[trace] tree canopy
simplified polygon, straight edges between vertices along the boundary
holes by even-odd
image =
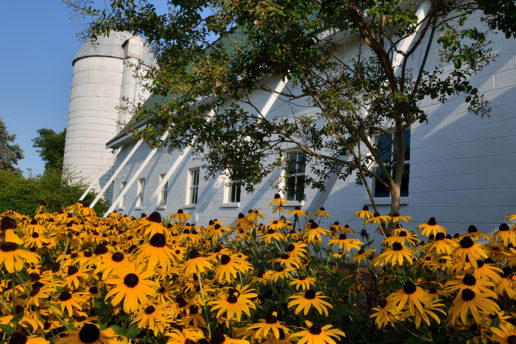
[[[37,130],[38,136],[32,139],[33,143],[33,147],[37,149],[37,151],[41,158],[45,163],[45,171],[52,169],[62,170],[63,166],[64,151],[65,143],[66,129],[58,133],[51,129],[43,128]]]
[[[15,144],[14,142],[16,138],[16,134],[9,134],[6,126],[2,118],[0,118],[0,170],[18,170],[16,166],[19,160],[23,159],[23,152],[19,144]]]
[[[507,2],[467,1],[443,0],[423,1],[403,0],[363,1],[343,0],[321,1],[294,0],[220,1],[167,1],[168,13],[160,13],[150,0],[111,1],[108,9],[96,9],[78,1],[69,1],[73,8],[92,17],[88,35],[105,34],[112,30],[133,32],[147,38],[156,53],[159,67],[150,72],[153,95],[169,96],[157,106],[141,106],[136,114],[148,124],[136,133],[154,145],[163,145],[175,150],[191,146],[200,154],[210,175],[226,170],[231,179],[245,185],[248,190],[279,166],[287,164],[281,157],[285,148],[293,145],[305,153],[311,173],[305,181],[316,187],[324,187],[324,181],[334,174],[343,179],[353,174],[365,185],[373,201],[368,181],[371,177],[389,189],[392,198],[391,213],[399,212],[400,194],[407,148],[403,132],[416,122],[426,122],[428,114],[419,105],[427,97],[444,103],[453,95],[462,95],[472,113],[487,116],[490,109],[482,94],[469,82],[469,78],[494,59],[486,35],[491,28],[503,30],[508,37],[515,36],[514,7]],[[298,108],[307,107],[315,110],[292,116],[268,117],[256,100],[256,92],[266,93]],[[467,25],[467,19],[478,12],[486,27]],[[385,148],[372,138],[388,133],[392,141]],[[388,164],[382,157],[392,146],[395,153]],[[353,44],[354,54],[346,55],[342,48]],[[165,131],[170,132],[165,141],[159,139]]]

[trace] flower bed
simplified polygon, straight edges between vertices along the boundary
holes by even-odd
[[[2,214],[0,243],[1,341],[15,344],[34,343],[105,343],[244,344],[268,342],[272,344],[317,344],[391,342],[489,342],[516,343],[516,285],[516,226],[504,224],[491,236],[481,233],[472,225],[466,234],[451,236],[432,218],[412,232],[408,216],[375,216],[366,208],[354,214],[365,222],[363,228],[352,229],[331,220],[323,208],[312,215],[299,208],[286,212],[283,207],[286,201],[278,196],[271,203],[276,219],[264,219],[259,208],[240,215],[232,227],[213,219],[205,228],[189,223],[191,217],[179,209],[165,223],[157,212],[137,220],[114,213],[105,218],[97,217],[92,209],[77,204],[52,215],[40,207],[33,219],[8,211]],[[384,234],[383,250],[374,250],[368,236],[375,230]],[[509,215],[507,221],[516,220],[516,215]]]

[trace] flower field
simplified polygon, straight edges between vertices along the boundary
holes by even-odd
[[[353,215],[363,221],[363,228],[351,228],[336,221],[322,208],[311,215],[298,207],[285,211],[286,200],[278,196],[270,203],[275,218],[267,219],[258,208],[239,215],[232,225],[213,220],[203,226],[192,224],[190,215],[180,210],[163,220],[157,212],[137,220],[114,213],[105,218],[97,217],[93,210],[78,203],[57,213],[47,213],[41,205],[33,219],[8,210],[1,215],[0,250],[0,341],[9,344],[83,343],[261,344],[412,343],[516,343],[516,224],[516,214],[508,216],[492,236],[479,232],[473,224],[461,234],[450,235],[433,217],[425,224],[413,224],[409,216],[380,216],[365,208]],[[383,234],[383,242],[374,244],[368,237],[375,231]]]

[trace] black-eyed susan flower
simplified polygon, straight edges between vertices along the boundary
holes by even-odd
[[[374,265],[383,265],[389,264],[393,266],[398,265],[402,265],[406,262],[408,264],[412,264],[415,257],[416,259],[416,255],[412,249],[397,242],[395,242],[392,246],[385,249],[374,259]]]
[[[366,220],[365,223],[367,225],[373,223],[374,223],[380,226],[383,225],[389,221],[389,216],[382,215],[379,213],[374,213],[372,217]]]
[[[107,279],[113,271],[122,266],[126,266],[129,262],[128,258],[121,252],[115,252],[113,253],[109,253],[110,257],[102,260],[96,270],[97,273],[102,273],[103,280]]]
[[[260,240],[269,244],[271,244],[273,240],[278,241],[278,242],[285,241],[285,235],[271,228],[269,228],[265,233],[265,234],[260,237]]]
[[[319,326],[307,320],[306,319],[305,323],[307,327],[301,331],[290,335],[293,337],[299,337],[298,344],[337,344],[337,342],[341,337],[345,337],[345,334],[342,330],[335,328],[331,325]]]
[[[494,285],[493,283],[488,281],[475,278],[475,276],[471,274],[462,275],[456,276],[456,278],[445,283],[445,291],[452,293],[455,292],[461,292],[465,289],[470,289],[477,293],[482,294],[486,296],[496,298],[496,293],[493,291]]]
[[[376,252],[376,249],[364,249],[362,246],[359,250],[351,260],[352,263],[356,263],[359,264],[364,260],[370,259],[371,255],[375,252]]]
[[[510,229],[508,225],[506,223],[502,223],[499,227],[498,231],[495,232],[492,236],[492,240],[495,242],[503,243],[504,246],[508,246],[510,242],[511,243],[516,246],[516,230],[514,229]]]
[[[273,229],[271,230],[277,231],[283,229],[284,229],[288,226],[287,225],[284,221],[278,220],[271,220],[271,221],[267,223],[268,227],[268,229]]]
[[[302,206],[295,206],[295,208],[289,211],[288,214],[289,216],[293,216],[297,219],[301,219],[302,217],[306,217],[308,216],[308,212],[306,210],[302,210],[301,207]]]
[[[241,322],[242,314],[246,314],[249,318],[251,316],[250,309],[256,309],[256,306],[252,300],[258,296],[258,294],[247,286],[241,286],[240,284],[235,288],[231,288],[226,291],[219,294],[216,300],[209,302],[212,307],[212,311],[217,311],[216,317],[219,318],[225,314],[228,321],[235,320]]]
[[[269,207],[273,206],[278,207],[283,207],[284,204],[289,203],[289,201],[281,196],[278,192],[274,195],[274,199],[269,203]]]
[[[471,314],[477,324],[482,324],[483,320],[480,312],[489,314],[501,311],[500,307],[492,300],[483,294],[474,292],[472,289],[463,289],[457,296],[449,310],[449,323],[453,325],[458,324],[458,319],[464,324],[466,324],[468,319],[468,314]]]
[[[284,252],[278,257],[270,259],[269,262],[274,263],[272,264],[277,263],[281,264],[287,268],[299,268],[301,264],[301,260],[293,254],[287,253],[289,252]]]
[[[411,220],[413,218],[409,216],[402,216],[398,213],[394,213],[393,215],[388,217],[389,222],[396,224],[400,222],[400,221],[404,221],[407,222]]]
[[[153,270],[158,265],[165,269],[167,272],[176,260],[172,249],[167,246],[167,240],[165,234],[160,233],[156,233],[151,236],[149,241],[142,246],[136,253],[137,261],[143,263],[147,264],[147,269]]]
[[[472,238],[468,236],[464,236],[459,242],[459,246],[454,253],[454,257],[460,261],[464,262],[468,261],[474,268],[477,266],[477,261],[488,257],[487,253],[483,247],[475,242]]]
[[[252,265],[244,258],[242,254],[235,254],[231,255],[221,254],[219,263],[215,269],[215,274],[214,279],[220,283],[225,283],[223,282],[232,283],[236,279],[239,273],[245,273],[252,269]]]
[[[396,242],[398,242],[404,245],[410,245],[415,246],[419,241],[414,233],[410,232],[405,229],[401,227],[397,227],[392,230],[392,235],[384,239],[383,242],[384,245],[389,246],[395,243]]]
[[[250,344],[248,340],[242,339],[235,339],[228,336],[218,331],[214,331],[211,336],[211,338],[209,342],[211,344]]]
[[[82,306],[85,302],[85,299],[79,293],[71,292],[65,290],[58,294],[57,299],[55,302],[56,306],[56,311],[62,316],[67,312],[68,317],[71,317],[79,311],[82,310]]]
[[[148,296],[155,294],[155,282],[149,279],[152,277],[152,271],[143,271],[144,268],[131,265],[121,267],[114,272],[111,279],[109,279],[106,283],[113,286],[106,295],[106,300],[112,297],[111,304],[115,306],[122,304],[122,299],[123,301],[122,309],[127,313],[131,313],[137,311],[140,305],[148,302]]]
[[[452,253],[458,246],[457,242],[452,239],[447,238],[445,234],[441,232],[436,234],[434,240],[429,242],[427,245],[428,251],[437,254],[443,254],[448,255]]]
[[[261,341],[265,341],[272,338],[280,339],[281,330],[285,335],[291,332],[282,322],[277,319],[277,312],[274,312],[270,315],[269,315],[263,319],[259,319],[257,323],[251,324],[246,328],[245,337],[251,337],[255,340]]]
[[[146,304],[141,307],[136,317],[132,323],[136,325],[138,328],[151,330],[156,337],[160,333],[164,333],[169,324],[173,320],[172,315],[168,308],[164,305],[150,304]]]
[[[431,233],[434,237],[438,233],[445,233],[446,235],[446,229],[443,227],[437,224],[436,219],[432,216],[426,224],[422,224],[417,227],[418,230],[422,231],[421,235],[426,236],[430,236]]]
[[[509,323],[508,324],[502,325],[501,324],[499,328],[493,327],[489,329],[493,332],[493,334],[490,339],[497,343],[504,344],[512,344],[516,343],[516,326],[513,325]]]
[[[498,284],[500,280],[501,276],[500,275],[504,272],[499,268],[491,261],[487,259],[483,261],[481,260],[477,261],[477,267],[474,269],[473,274],[477,279],[481,279],[493,282],[494,284]]]
[[[323,217],[327,218],[330,217],[329,213],[326,211],[324,207],[320,207],[320,209],[315,212],[314,215],[315,216],[319,217]]]
[[[67,336],[62,338],[57,341],[57,344],[114,344],[118,343],[120,336],[116,334],[112,328],[107,328],[104,330],[99,329],[98,325],[90,323],[85,323],[82,327],[66,332]]]
[[[8,241],[6,241],[0,245],[0,267],[4,266],[7,272],[11,273],[21,271],[23,268],[25,263],[32,263],[36,264],[39,262],[40,258],[38,254],[22,249],[20,247],[17,243]]]
[[[353,216],[356,217],[360,218],[362,220],[368,220],[372,218],[373,216],[373,214],[369,209],[367,205],[366,205],[359,211],[354,213]]]
[[[341,250],[347,252],[351,251],[353,249],[359,250],[360,249],[360,245],[364,244],[358,239],[347,238],[346,234],[340,234],[338,238],[329,240],[329,245],[332,246],[338,246],[340,251]]]
[[[508,295],[510,299],[516,300],[516,274],[512,273],[512,268],[506,267],[502,269],[503,273],[500,279],[496,285],[495,288],[496,293],[500,296],[504,296],[504,293]]]
[[[191,214],[185,213],[182,209],[178,209],[178,211],[169,215],[171,219],[177,221],[181,223],[186,223],[187,220],[192,218]]]
[[[189,252],[188,259],[184,264],[184,272],[188,275],[196,274],[197,275],[201,275],[205,273],[212,268],[212,265],[207,257],[202,257],[199,252],[199,251],[194,248]]]
[[[329,302],[323,300],[329,298],[321,292],[317,292],[312,289],[310,289],[303,293],[296,294],[288,298],[292,300],[288,302],[288,308],[296,307],[295,312],[297,316],[302,310],[305,317],[313,306],[318,312],[318,313],[322,315],[328,316],[328,308],[334,308]]]
[[[314,221],[307,223],[306,234],[309,243],[321,242],[322,240],[322,235],[326,236],[331,232],[327,229],[322,228]]]
[[[445,305],[439,302],[437,298],[426,303],[421,303],[423,309],[418,309],[413,315],[409,310],[407,310],[401,314],[401,319],[404,320],[409,317],[414,317],[414,323],[417,330],[423,321],[425,323],[430,327],[432,318],[438,325],[441,321],[437,313],[444,315],[447,313],[442,309]]]
[[[379,302],[377,307],[373,307],[371,310],[375,312],[370,315],[370,318],[374,318],[376,326],[380,329],[385,326],[391,325],[390,326],[394,327],[396,322],[400,320],[400,313],[397,308],[392,301],[390,302],[385,299],[381,299]]]
[[[186,327],[191,326],[197,328],[206,327],[206,322],[202,315],[202,310],[200,306],[195,304],[191,304],[187,309],[187,311],[185,315],[179,320],[179,324]]]
[[[431,299],[428,294],[428,292],[421,288],[416,286],[413,282],[409,281],[404,284],[404,286],[394,293],[390,294],[387,298],[387,302],[392,302],[396,307],[398,311],[402,311],[404,307],[408,307],[408,309],[411,315],[415,314],[416,310],[423,314],[423,308],[422,304],[428,303]]]
[[[308,290],[315,285],[316,280],[314,277],[310,277],[300,276],[290,281],[289,283],[297,289],[295,290],[301,290],[305,291]]]
[[[291,268],[286,268],[281,265],[277,264],[278,265],[275,265],[273,270],[269,271],[266,272],[265,277],[266,279],[275,283],[276,283],[280,280],[288,280],[292,279],[292,277],[291,273],[295,271],[297,269]]]

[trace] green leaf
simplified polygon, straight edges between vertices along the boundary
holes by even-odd
[[[125,332],[123,332],[123,328],[121,326],[117,325],[113,325],[109,326],[114,330],[114,332],[120,335],[121,335]]]
[[[12,335],[15,331],[12,327],[8,325],[0,324],[0,329],[4,332],[9,336]]]
[[[141,330],[140,328],[136,327],[129,327],[125,332],[125,336],[128,338],[134,338]]]

